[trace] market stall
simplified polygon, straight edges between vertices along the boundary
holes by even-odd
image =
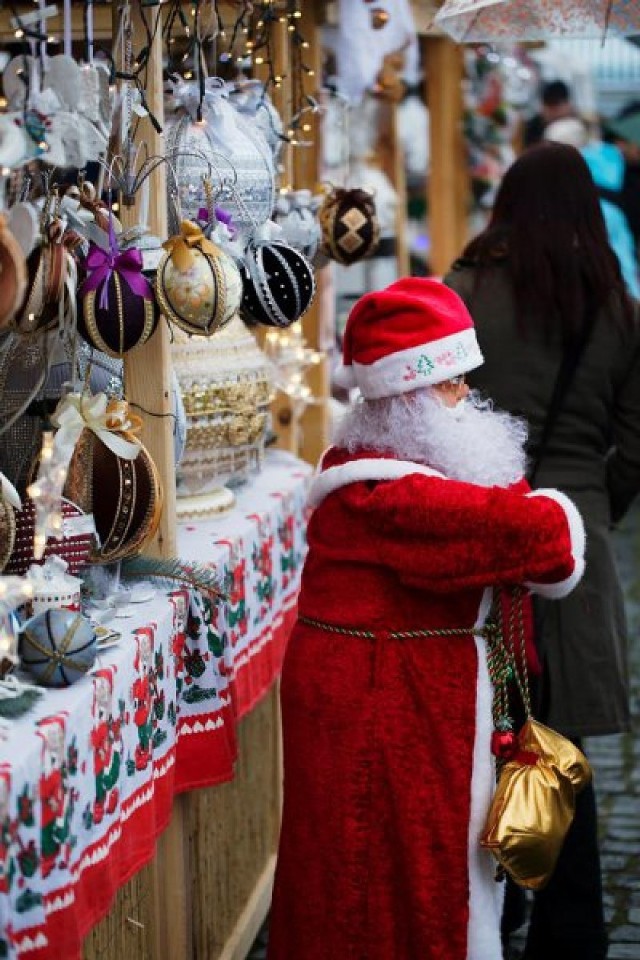
[[[0,568],[0,807],[3,843],[0,858],[0,956],[97,960],[120,956],[129,960],[243,959],[268,909],[279,822],[281,786],[277,677],[295,606],[303,555],[306,481],[329,437],[330,352],[334,344],[334,263],[346,270],[377,251],[381,231],[373,193],[357,180],[327,183],[322,144],[329,92],[319,90],[327,52],[322,28],[334,16],[326,3],[70,2],[57,4],[8,3],[0,12],[2,95],[0,103],[1,263],[5,283],[0,301]],[[388,222],[394,271],[406,271],[404,179],[393,94],[383,95],[376,145],[378,174],[400,198]],[[456,108],[457,60],[449,41],[434,40],[432,98]],[[434,228],[445,258],[451,199],[459,186],[441,174],[449,160],[435,156]],[[380,55],[380,84],[397,90],[396,66]],[[377,37],[389,22],[363,4],[360,13]],[[448,106],[435,125],[437,136],[458,137]],[[390,20],[403,48],[406,20]]]

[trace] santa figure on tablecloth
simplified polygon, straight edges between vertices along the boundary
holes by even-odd
[[[132,687],[132,695],[134,712],[133,716],[138,736],[138,743],[135,750],[135,769],[139,771],[145,770],[152,758],[153,740],[153,695],[154,691],[153,660],[154,632],[150,626],[135,631],[137,648],[134,665],[137,675]]]
[[[38,732],[43,740],[42,757],[42,770],[38,788],[41,811],[41,875],[46,878],[57,865],[58,856],[63,856],[59,865],[66,865],[69,849],[69,826],[68,819],[70,798],[66,783],[65,761],[66,757],[65,726],[65,719],[61,714],[44,718],[38,724]]]
[[[483,362],[470,315],[458,295],[437,281],[409,277],[360,299],[346,325],[342,385],[359,388],[361,398],[348,410],[311,486],[311,516],[297,623],[286,653],[282,682],[285,790],[283,820],[270,926],[269,960],[498,960],[502,956],[499,927],[504,884],[495,883],[495,861],[478,843],[496,781],[491,749],[492,698],[483,625],[489,613],[495,588],[521,586],[548,597],[564,597],[583,575],[585,539],[581,518],[570,500],[555,490],[530,491],[524,480],[526,426],[469,394],[463,375]]]
[[[6,894],[10,891],[15,873],[15,863],[12,852],[17,834],[17,820],[11,817],[11,773],[8,765],[1,765],[0,770],[0,894]]]
[[[112,815],[115,811],[119,800],[118,782],[121,760],[121,718],[113,719],[113,687],[115,667],[105,669],[95,671],[93,675],[94,694],[93,705],[93,725],[90,736],[90,744],[92,748],[95,783],[95,800],[93,806],[93,824],[100,824],[105,814]]]

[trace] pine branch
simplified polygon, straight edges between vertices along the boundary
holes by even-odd
[[[189,563],[176,558],[162,559],[143,556],[138,556],[123,560],[121,566],[121,577],[130,579],[137,578],[155,578],[181,582],[188,585],[218,601],[226,600],[226,596],[222,590],[219,577],[216,571],[206,565],[195,563]]]

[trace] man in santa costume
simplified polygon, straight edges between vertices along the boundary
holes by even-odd
[[[492,691],[487,662],[487,642],[481,630],[491,607],[494,588],[522,586],[548,597],[564,597],[578,582],[584,569],[584,529],[578,512],[565,496],[552,489],[531,493],[523,480],[525,425],[468,394],[463,375],[483,362],[470,315],[456,293],[432,280],[409,277],[362,298],[353,308],[346,327],[342,384],[359,387],[361,399],[350,408],[339,428],[335,446],[326,453],[311,488],[311,515],[298,618],[286,654],[282,682],[285,787],[283,821],[270,927],[269,960],[501,960],[500,928],[503,884],[495,882],[495,861],[478,843],[494,788],[495,770],[490,748]]]

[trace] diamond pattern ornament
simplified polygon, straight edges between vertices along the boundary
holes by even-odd
[[[372,256],[378,246],[380,238],[380,227],[372,194],[359,188],[350,189],[336,188],[325,199],[318,214],[322,232],[322,251],[327,257],[347,266]]]

